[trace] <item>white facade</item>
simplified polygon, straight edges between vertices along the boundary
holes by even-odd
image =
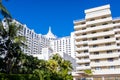
[[[84,77],[83,72],[85,70],[89,70],[93,71],[93,77],[90,79],[97,80],[111,80],[120,79],[120,43],[120,19],[112,19],[111,15],[110,6],[108,5],[104,5],[106,6],[102,6],[90,9],[85,10],[85,18],[84,20],[80,20],[74,21],[75,37],[75,44],[76,62],[76,63],[80,66],[76,67],[76,72],[73,72],[74,80],[78,80],[83,77]]]
[[[46,60],[44,57],[44,54],[46,54],[46,58],[48,56],[47,53],[51,54],[48,52],[50,51],[45,49],[52,49],[54,53],[58,53],[60,52],[65,53],[71,56],[74,54],[74,45],[73,46],[74,41],[73,43],[74,39],[73,40],[72,36],[64,37],[60,38],[56,38],[58,37],[52,33],[51,28],[50,26],[48,31],[49,32],[45,35],[35,33],[34,30],[29,29],[26,25],[21,24],[21,23],[14,19],[10,21],[14,23],[18,26],[21,25],[22,28],[18,31],[18,35],[25,36],[26,40],[25,44],[27,45],[27,48],[23,47],[22,50],[23,48],[24,53],[35,56],[43,56],[38,58],[40,59],[42,58]],[[3,24],[6,25],[5,22],[7,21],[3,20]],[[73,49],[71,49],[71,45],[73,48]]]
[[[59,38],[53,41],[54,43],[54,50],[53,48],[54,52],[61,52],[66,53],[70,55],[71,53],[71,41],[70,37],[62,37],[64,38]]]

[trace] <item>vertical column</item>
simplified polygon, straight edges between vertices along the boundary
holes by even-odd
[[[73,76],[73,80],[76,80],[75,76],[74,78]]]
[[[103,75],[102,80],[104,80],[104,76]]]

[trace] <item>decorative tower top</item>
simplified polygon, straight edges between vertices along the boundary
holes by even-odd
[[[52,40],[58,38],[52,33],[50,25],[49,28],[48,32],[45,36],[49,39]]]

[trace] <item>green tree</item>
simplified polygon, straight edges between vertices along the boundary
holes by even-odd
[[[2,21],[0,24],[0,28],[1,26],[0,31],[1,32],[0,35],[1,38],[0,43],[0,55],[1,55],[5,56],[3,58],[3,63],[5,67],[4,68],[4,72],[6,73],[10,73],[14,67],[15,66],[20,65],[20,57],[23,52],[22,51],[21,47],[25,45],[24,44],[23,42],[25,41],[25,37],[18,35],[17,32],[22,26],[16,26],[15,23],[9,23],[10,20],[6,18],[6,20],[7,26],[3,26]]]
[[[2,0],[0,0],[0,11],[3,17],[6,24],[7,25],[3,25],[2,21],[0,21],[0,56],[3,56],[1,57],[0,57],[1,59],[1,63],[4,64],[0,67],[3,69],[0,69],[1,71],[7,73],[11,73],[14,67],[16,66],[16,67],[20,65],[20,57],[23,52],[22,52],[21,48],[24,44],[23,42],[25,41],[25,37],[18,35],[17,32],[19,30],[23,27],[19,25],[15,25],[17,24],[11,22],[12,20],[12,18],[10,14],[7,10],[2,4]]]
[[[70,73],[72,70],[72,66],[70,62],[70,61],[65,60],[60,57],[60,55],[56,54],[52,56],[51,59],[56,61],[58,64],[57,72],[55,74],[51,75],[52,77],[52,79],[57,80],[72,80],[72,75]]]

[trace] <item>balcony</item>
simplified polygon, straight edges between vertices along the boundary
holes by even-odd
[[[79,53],[81,54],[76,53],[76,57],[82,57],[89,56],[89,53]]]
[[[89,63],[90,61],[90,59],[79,59],[81,60],[76,60],[76,63],[80,64],[81,63]]]
[[[75,31],[76,30],[80,30],[78,29],[82,28],[86,27],[86,24],[81,24],[74,26]]]
[[[110,75],[114,74],[112,75],[119,74],[120,74],[120,69],[119,68],[117,69],[108,69],[96,70],[93,71],[93,75],[109,75],[110,73]]]
[[[79,42],[75,42],[75,45],[80,45],[87,44],[89,42],[87,41],[81,41]]]
[[[114,24],[112,25],[114,26],[120,26],[120,23],[116,23]]]
[[[102,51],[113,50],[117,49],[117,46],[116,45],[113,45],[109,46],[104,46],[98,47],[92,48],[94,47],[90,48],[89,47],[89,52],[91,52]]]
[[[113,30],[116,32],[120,32],[120,28],[117,28]]]
[[[115,37],[120,37],[120,34],[116,34]]]
[[[92,41],[89,41],[88,44],[91,45],[97,44],[108,43],[116,42],[116,39],[114,38],[107,38],[109,39],[104,39]]]
[[[88,21],[87,20],[86,25],[90,25],[100,23],[109,22],[107,21],[112,21],[112,18],[111,17],[107,17],[109,18],[100,19],[92,21]]]
[[[86,47],[82,47],[76,48],[76,51],[79,51],[88,50],[89,47],[88,46]]]
[[[86,29],[86,32],[95,31],[99,30],[103,30],[113,28],[113,24],[108,24],[106,25],[101,25],[93,27],[90,27]]]
[[[80,66],[75,68],[77,69],[75,70],[82,70],[91,69],[91,67],[89,66]]]
[[[93,34],[89,34],[87,35],[89,39],[90,38],[99,37],[111,35],[114,35],[114,31],[108,31],[106,32],[101,32]]]
[[[76,36],[75,40],[76,39],[83,39],[89,37],[86,35],[79,35],[81,36]]]
[[[118,65],[120,65],[120,61],[119,60],[115,60],[112,62],[104,61],[96,62],[98,63],[94,62],[91,62],[90,65],[92,67],[97,67],[108,66],[115,65],[113,66]]]
[[[101,59],[110,58],[114,58],[119,57],[119,53],[110,53],[106,54],[108,53],[104,54],[94,55],[90,55],[90,59]]]

